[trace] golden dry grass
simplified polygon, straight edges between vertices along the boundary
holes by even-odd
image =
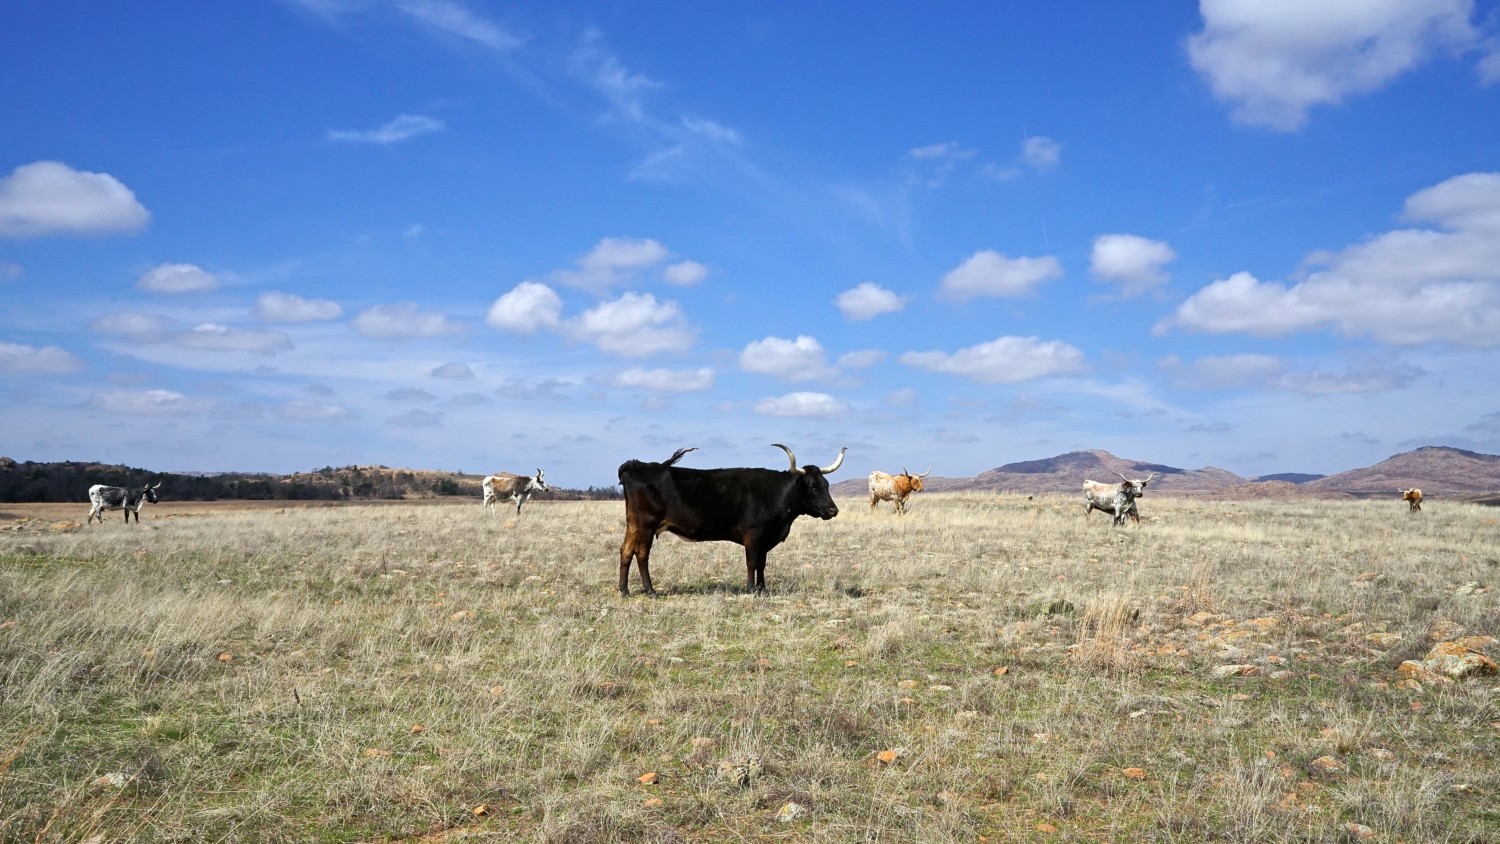
[[[483,518],[478,503],[305,508],[147,507],[142,525],[66,526],[67,514],[10,512],[0,543],[0,841],[904,841],[1343,841],[1349,822],[1367,825],[1382,842],[1496,841],[1500,824],[1500,687],[1494,677],[1423,689],[1397,688],[1396,665],[1424,654],[1435,636],[1500,635],[1494,585],[1500,553],[1494,510],[1451,503],[1408,516],[1399,502],[1220,502],[1154,497],[1142,501],[1143,526],[1116,529],[1069,498],[927,494],[902,518],[850,498],[835,521],[800,520],[768,565],[769,596],[742,596],[743,556],[737,546],[659,540],[652,570],[665,598],[620,600],[614,593],[622,504],[532,502],[520,517]],[[1222,665],[1254,665],[1252,675],[1216,676]],[[1325,755],[1343,770],[1321,772]]]

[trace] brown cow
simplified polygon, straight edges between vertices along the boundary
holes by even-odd
[[[922,479],[931,473],[931,469],[920,475],[912,475],[903,468],[902,474],[892,475],[879,471],[870,472],[868,484],[871,511],[875,509],[879,501],[893,501],[896,514],[904,514],[906,501],[911,494],[925,489]]]
[[[1423,500],[1423,492],[1418,488],[1414,487],[1409,489],[1398,489],[1402,494],[1402,500],[1408,502],[1409,506],[1409,512],[1416,512],[1421,511],[1421,504]]]

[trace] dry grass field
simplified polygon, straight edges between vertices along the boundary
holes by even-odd
[[[744,562],[738,546],[659,540],[652,571],[665,597],[622,599],[614,592],[623,504],[532,502],[520,517],[484,518],[477,500],[449,504],[316,507],[146,506],[141,524],[80,527],[88,505],[0,508],[0,841],[1075,842],[1500,842],[1500,678],[1406,679],[1397,669],[1440,641],[1500,635],[1500,534],[1494,509],[1437,501],[1411,516],[1399,501],[1211,501],[1150,496],[1140,502],[1144,524],[1117,529],[1072,498],[924,494],[900,518],[848,498],[834,521],[800,520],[767,565],[769,596],[743,596]]]

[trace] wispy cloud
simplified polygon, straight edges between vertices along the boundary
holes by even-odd
[[[396,5],[399,10],[426,25],[438,30],[498,51],[508,51],[520,46],[524,41],[495,22],[479,15],[463,4],[449,0],[407,0]]]
[[[445,123],[437,119],[420,115],[401,114],[396,118],[380,127],[370,130],[329,130],[327,134],[328,139],[335,142],[366,143],[385,145],[400,143],[421,135],[440,131],[445,128]]]

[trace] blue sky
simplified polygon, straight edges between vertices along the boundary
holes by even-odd
[[[1500,3],[1447,0],[990,4],[505,4],[465,0],[301,0],[135,5],[61,1],[0,6],[0,455],[26,460],[103,460],[163,470],[290,471],[359,463],[483,472],[543,469],[561,486],[611,485],[619,462],[699,446],[689,465],[782,465],[776,441],[823,465],[848,445],[847,476],[906,467],[952,477],[1086,447],[1189,468],[1213,465],[1242,474],[1345,471],[1427,443],[1500,453]]]

